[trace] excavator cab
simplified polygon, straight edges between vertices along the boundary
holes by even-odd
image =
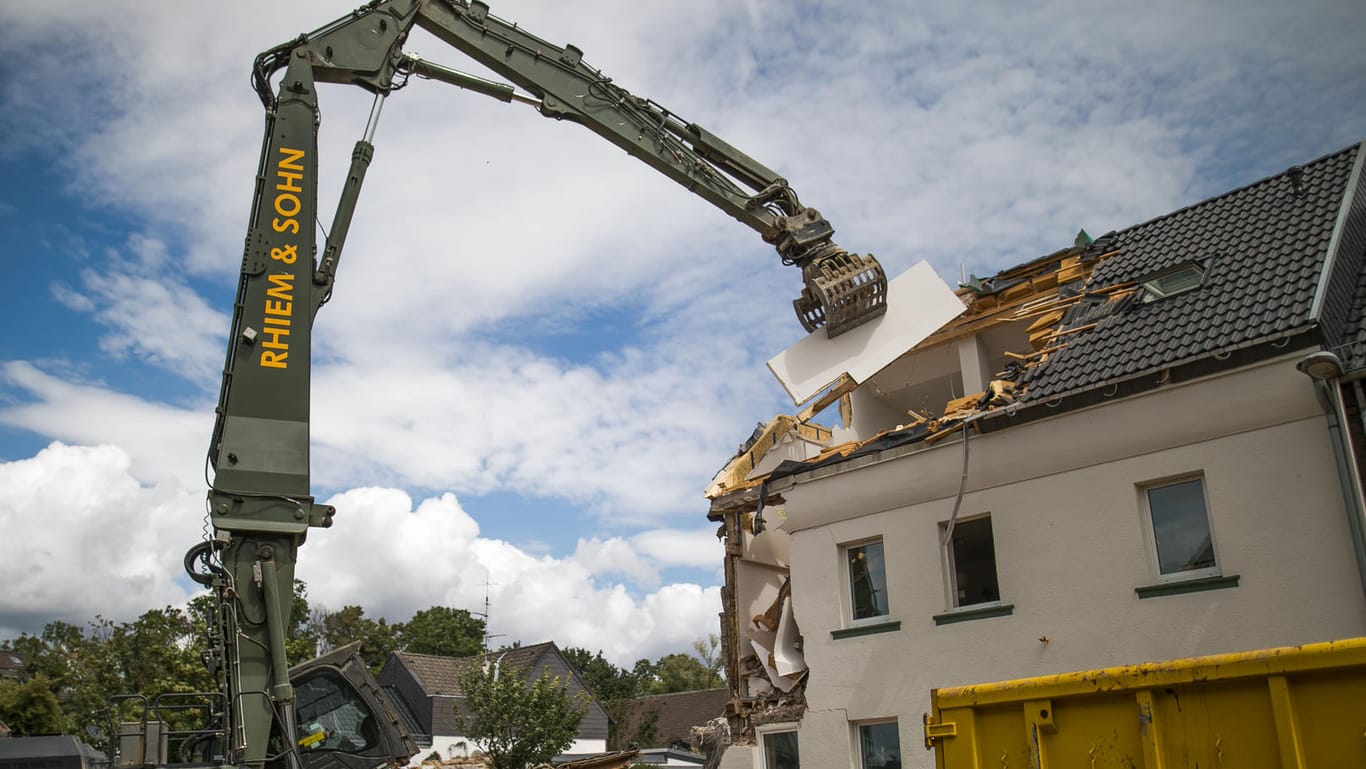
[[[404,764],[419,751],[383,695],[359,654],[359,643],[354,643],[291,669],[290,678],[295,694],[296,750],[304,769],[373,769],[378,766]],[[270,764],[279,769],[289,769],[282,750],[271,750],[281,757]],[[272,738],[273,743],[281,738],[277,731]]]
[[[282,731],[277,727],[271,730],[266,769],[372,769],[404,765],[418,750],[361,659],[359,641],[290,669],[290,681],[295,693],[296,747],[297,765],[293,763]],[[111,744],[113,769],[189,769],[193,767],[221,767],[230,765],[225,700],[220,693],[177,693],[151,698],[134,695],[117,696],[110,704],[110,716],[114,720]]]

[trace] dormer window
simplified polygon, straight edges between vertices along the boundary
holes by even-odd
[[[1202,284],[1207,272],[1207,261],[1198,261],[1189,263],[1140,281],[1143,303],[1149,303],[1195,289]]]

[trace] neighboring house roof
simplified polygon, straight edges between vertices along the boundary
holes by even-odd
[[[505,669],[525,671],[535,667],[542,657],[553,650],[559,652],[551,641],[512,649],[483,656],[463,658],[455,658],[406,652],[395,652],[393,656],[412,672],[428,695],[464,696],[458,679],[461,672],[470,666],[496,662]]]
[[[625,739],[638,742],[639,748],[665,748],[677,745],[690,745],[693,727],[703,725],[723,715],[729,698],[729,690],[724,688],[711,689],[638,697],[632,700],[630,707],[623,717],[617,733],[623,735]]]
[[[606,711],[597,703],[554,643],[546,642],[468,658],[455,658],[398,651],[391,655],[379,677],[380,682],[398,714],[412,732],[426,740],[430,735],[457,735],[457,719],[463,710],[464,694],[459,682],[460,673],[473,666],[496,663],[501,670],[522,672],[531,680],[544,672],[564,678],[570,694],[588,697],[587,711],[580,726],[580,737],[584,739],[606,739],[608,719]]]
[[[431,735],[426,733],[425,728],[415,714],[398,687],[390,685],[382,685],[381,688],[392,709],[409,734],[413,736],[419,748],[426,749],[431,747]]]
[[[24,664],[23,656],[18,653],[6,650],[0,650],[0,678],[12,678],[17,677],[21,674]]]

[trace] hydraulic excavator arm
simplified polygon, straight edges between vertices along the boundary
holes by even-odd
[[[880,315],[885,309],[886,275],[873,257],[850,254],[832,241],[834,230],[816,209],[804,207],[786,179],[695,123],[688,122],[651,99],[635,96],[583,61],[582,51],[573,45],[557,46],[489,13],[488,5],[478,0],[387,0],[360,9],[350,17],[263,54],[256,66],[257,91],[268,108],[275,100],[269,89],[270,73],[288,65],[289,56],[305,58],[317,81],[353,83],[383,97],[409,74],[433,78],[509,101],[521,101],[536,106],[543,116],[580,123],[750,227],[775,247],[784,263],[801,268],[805,287],[793,307],[807,332],[823,328],[833,337]],[[510,86],[469,75],[402,52],[401,46],[412,26],[420,27],[511,82]]]
[[[832,242],[833,228],[815,209],[806,208],[783,177],[715,136],[651,100],[635,96],[583,62],[579,48],[554,45],[496,17],[478,0],[377,0],[320,29],[262,53],[255,62],[252,81],[265,107],[265,132],[208,463],[212,469],[208,505],[213,538],[192,548],[185,561],[195,579],[216,590],[219,602],[206,659],[221,676],[226,739],[216,749],[218,763],[254,767],[286,761],[292,769],[319,764],[303,750],[321,745],[308,723],[294,723],[304,711],[286,663],[285,638],[297,552],[310,527],[330,527],[334,509],[314,502],[309,485],[310,330],[319,307],[328,300],[361,186],[374,150],[371,143],[384,99],[413,75],[442,81],[511,102],[531,103],[543,116],[580,123],[758,232],[788,263],[801,269],[805,286],[793,306],[808,332],[824,327],[831,337],[883,314],[887,277],[873,257],[851,254]],[[318,83],[350,83],[376,95],[370,119],[355,149],[330,231],[320,244],[316,232]],[[405,54],[402,46],[414,26],[422,28],[511,82],[499,84]],[[358,767],[384,751],[355,755],[340,747],[325,751],[328,760]],[[402,745],[390,734],[373,745]]]

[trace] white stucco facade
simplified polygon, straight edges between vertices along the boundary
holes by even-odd
[[[886,451],[787,479],[774,486],[784,499],[781,528],[790,533],[791,595],[807,664],[806,711],[798,725],[802,767],[857,767],[855,727],[861,722],[896,718],[905,767],[933,767],[933,755],[922,746],[921,716],[930,709],[931,689],[1145,661],[1244,650],[1366,635],[1366,611],[1326,424],[1309,382],[1288,356],[1198,381],[1178,384],[970,438],[967,482],[958,519],[990,515],[1002,615],[955,621],[940,527],[950,517],[962,472],[963,446],[958,438]],[[1227,577],[1214,589],[1141,598],[1135,589],[1160,582],[1141,491],[1146,483],[1175,478],[1200,478],[1204,487],[1218,576]],[[844,544],[879,539],[885,552],[888,614],[873,621],[851,621]],[[762,766],[761,750],[749,751],[754,766]]]

